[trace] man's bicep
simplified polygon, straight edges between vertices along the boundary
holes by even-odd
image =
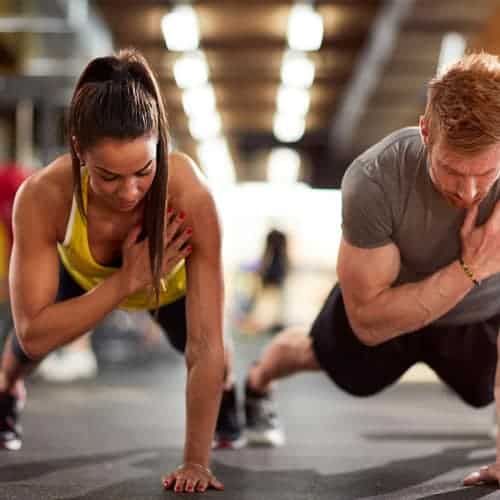
[[[382,292],[393,284],[400,272],[400,256],[398,248],[393,242],[377,248],[362,248],[351,245],[346,239],[342,238],[340,246],[337,268],[337,272],[345,303],[347,308],[353,310],[368,304]]]

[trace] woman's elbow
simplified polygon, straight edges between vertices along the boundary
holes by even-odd
[[[41,349],[41,347],[37,341],[35,336],[28,326],[24,328],[16,329],[14,333],[17,343],[19,347],[26,357],[35,362],[40,360],[44,358],[48,353]]]

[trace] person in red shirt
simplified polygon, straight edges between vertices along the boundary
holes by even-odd
[[[9,243],[10,247],[12,244],[12,211],[15,195],[17,191],[26,178],[27,179],[31,173],[31,171],[14,162],[11,162],[0,165],[0,222],[3,224],[7,231]]]

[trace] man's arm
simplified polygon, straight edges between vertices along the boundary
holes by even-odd
[[[352,328],[361,341],[368,345],[376,345],[405,333],[417,330],[434,321],[455,306],[470,290],[475,285],[464,272],[457,260],[420,282],[391,287],[398,275],[400,267],[400,255],[397,247],[393,243],[374,249],[363,249],[351,245],[342,238],[339,254],[337,270],[348,317]]]
[[[338,268],[339,281],[342,289],[348,317],[354,331],[363,342],[369,345],[376,345],[405,333],[417,330],[431,323],[452,309],[474,286],[474,282],[466,273],[457,259],[420,282],[391,287],[398,275],[400,267],[400,256],[397,247],[393,243],[374,249],[364,249],[353,246],[343,239],[339,253]],[[468,209],[460,233],[462,245],[462,258],[472,272],[473,277],[478,282],[500,272],[500,202],[498,202],[486,223],[476,227],[478,205]]]

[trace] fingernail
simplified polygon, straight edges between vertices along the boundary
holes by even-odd
[[[186,251],[189,252],[193,251],[192,250],[192,246],[190,245],[189,245],[186,247]]]
[[[171,207],[169,208],[168,209],[167,214],[170,215],[173,213],[174,209]]]
[[[186,234],[188,235],[192,234],[193,231],[191,227],[188,227],[186,230]]]
[[[185,212],[181,211],[179,214],[179,218],[182,220],[184,219],[186,215]]]
[[[464,481],[475,480],[479,479],[480,475],[480,473],[479,472],[475,472],[473,473],[472,473],[464,479],[466,480]]]

